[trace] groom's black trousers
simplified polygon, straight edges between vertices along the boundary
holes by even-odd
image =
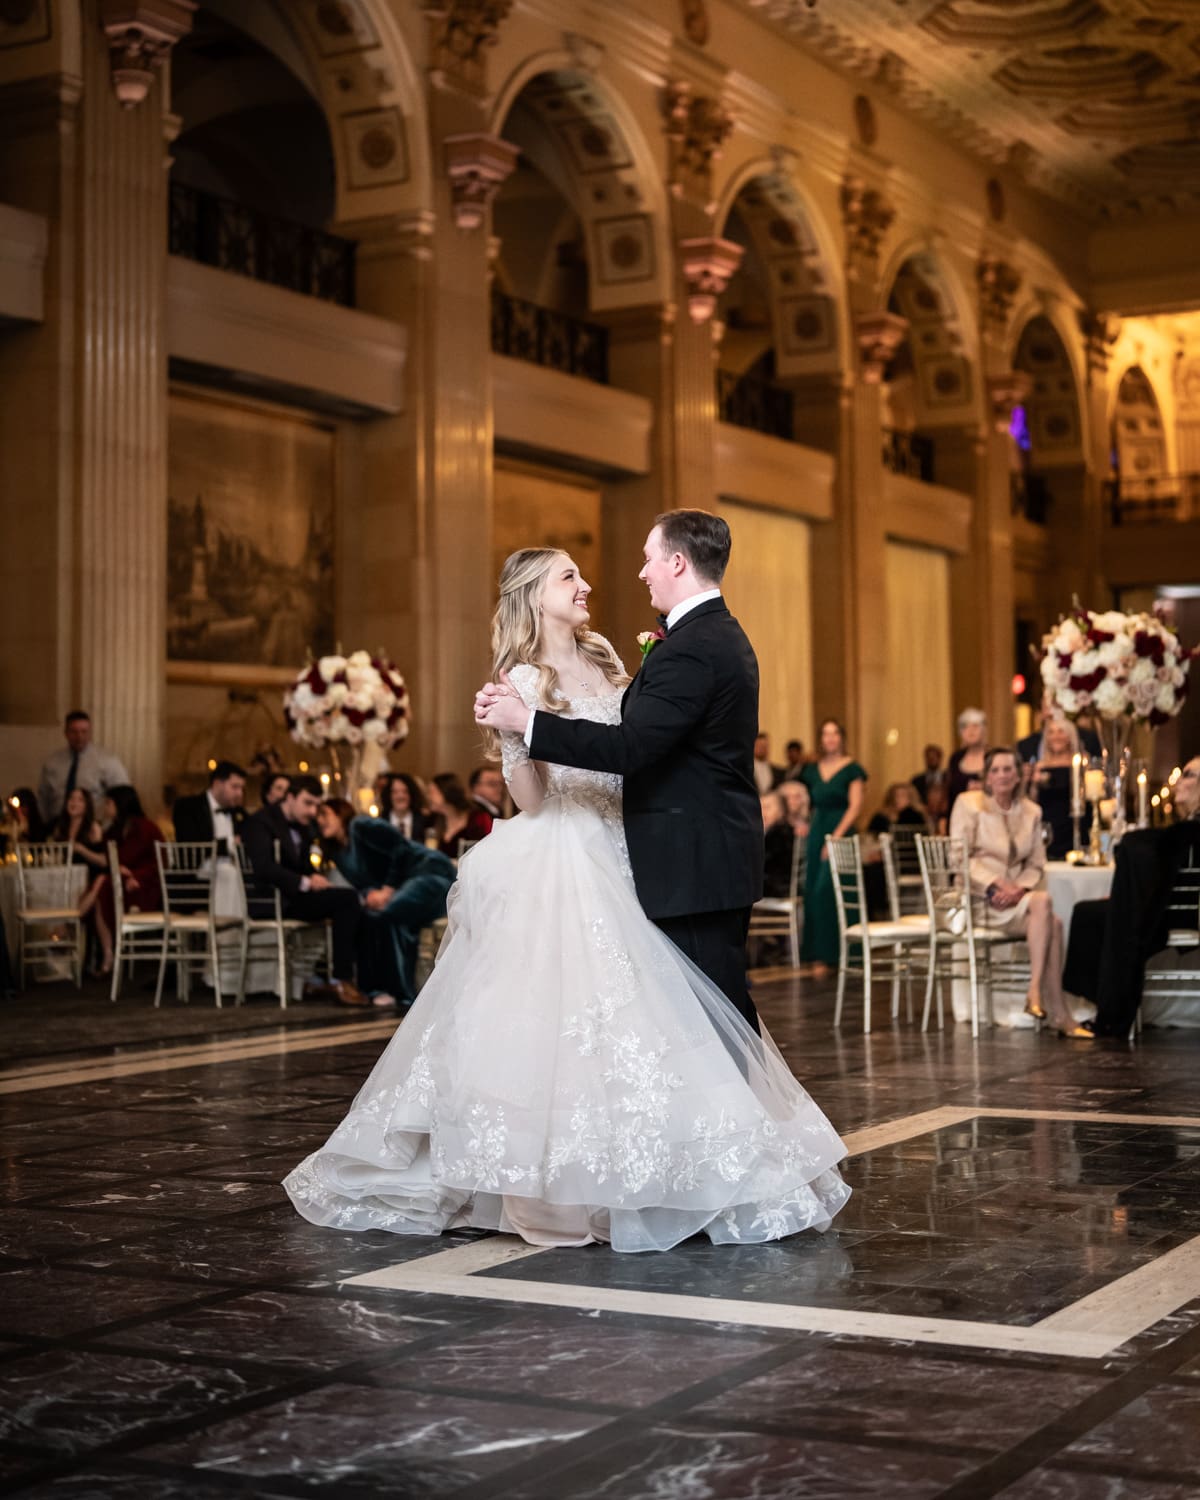
[[[746,978],[747,957],[746,948],[751,911],[749,907],[721,911],[651,919],[702,972],[715,983],[756,1034],[761,1034],[757,1013],[749,994]]]

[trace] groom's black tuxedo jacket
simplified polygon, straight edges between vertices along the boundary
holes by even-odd
[[[762,895],[764,859],[762,819],[753,770],[753,743],[757,732],[759,676],[753,648],[722,600],[710,600],[688,612],[651,650],[623,698],[622,723],[614,727],[540,712],[535,717],[530,754],[537,760],[624,775],[624,823],[637,893],[646,914],[653,919],[749,907]]]

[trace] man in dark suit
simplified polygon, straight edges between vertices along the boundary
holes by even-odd
[[[315,776],[302,775],[292,778],[287,794],[278,805],[262,807],[244,823],[243,841],[255,876],[283,893],[283,916],[310,922],[331,921],[333,944],[332,976],[329,986],[307,984],[305,998],[329,994],[345,1005],[368,1006],[372,1003],[354,984],[356,946],[363,912],[357,890],[332,885],[328,879],[313,870],[308,853],[317,832],[313,821],[321,799],[321,784]]]
[[[211,771],[208,792],[177,799],[171,811],[176,839],[180,842],[217,842],[219,855],[232,856],[244,819],[243,801],[247,775],[241,767],[231,761],[221,759]]]
[[[752,762],[758,723],[758,666],[752,646],[722,600],[719,587],[730,553],[730,532],[725,520],[700,510],[682,510],[659,515],[646,541],[640,579],[648,585],[653,606],[665,614],[665,636],[652,647],[624,697],[621,725],[611,726],[529,711],[506,684],[488,684],[476,699],[477,718],[496,728],[524,734],[533,759],[624,776],[624,823],[637,894],[646,913],[715,984],[756,1031],[759,1022],[746,985],[746,944],[751,906],[762,895],[764,860],[762,817]]]

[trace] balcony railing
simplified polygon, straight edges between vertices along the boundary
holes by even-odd
[[[1046,524],[1052,498],[1044,478],[1040,475],[1012,472],[1010,476],[1011,507],[1013,515],[1020,515],[1038,526]]]
[[[608,333],[604,328],[493,290],[491,304],[491,348],[496,353],[601,384],[608,384]]]
[[[717,370],[717,396],[719,420],[787,441],[795,441],[794,400],[791,390],[748,376],[739,377],[730,371]]]
[[[1113,525],[1159,522],[1178,522],[1200,519],[1200,473],[1137,477],[1120,476],[1105,483],[1105,495]]]
[[[169,193],[169,253],[344,306],[355,305],[355,243],[172,181]]]
[[[932,439],[911,432],[885,428],[882,432],[882,460],[884,468],[893,473],[929,483],[933,483],[934,469],[934,447]]]

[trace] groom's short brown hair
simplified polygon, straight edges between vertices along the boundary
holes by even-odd
[[[681,509],[663,513],[657,516],[654,523],[661,531],[665,556],[678,552],[687,558],[697,576],[716,585],[720,584],[727,566],[731,547],[731,530],[723,518],[700,509]]]

